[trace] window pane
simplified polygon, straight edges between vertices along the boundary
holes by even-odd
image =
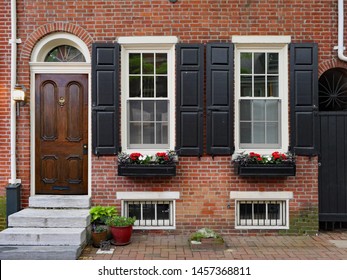
[[[255,203],[254,206],[254,219],[265,220],[266,218],[266,204],[262,203]]]
[[[143,144],[155,144],[154,139],[154,123],[143,123]]]
[[[134,123],[130,123],[130,144],[141,144],[141,124],[140,122],[136,122]]]
[[[253,124],[254,137],[253,142],[257,144],[264,144],[265,142],[265,122],[257,122]]]
[[[268,61],[267,65],[268,65],[267,73],[270,74],[278,74],[278,53],[268,53],[267,55]]]
[[[254,53],[254,74],[265,74],[265,53]]]
[[[156,121],[168,121],[168,101],[157,101],[156,104]]]
[[[247,100],[241,100],[240,103],[240,120],[243,121],[251,121],[251,101]]]
[[[240,125],[240,142],[244,144],[248,143],[252,143],[252,126],[250,122],[241,122]]]
[[[130,114],[129,119],[130,117],[130,121],[141,121],[141,101],[129,101]]]
[[[136,220],[140,220],[141,218],[141,205],[139,204],[135,204],[129,203],[128,206],[128,217],[136,217]]]
[[[241,66],[240,73],[243,74],[252,74],[252,53],[241,53]]]
[[[265,97],[265,76],[255,76],[254,79],[254,96],[257,97]]]
[[[165,53],[157,53],[156,56],[156,74],[167,74],[167,54]]]
[[[156,144],[168,144],[168,123],[166,122],[162,123],[157,123],[156,126]]]
[[[154,54],[152,53],[144,53],[143,56],[143,66],[142,68],[143,74],[154,74]]]
[[[168,220],[170,215],[170,208],[168,203],[164,203],[166,204],[157,204],[157,219],[160,220],[160,219],[163,220]]]
[[[266,120],[269,121],[279,121],[279,101],[275,100],[273,101],[267,101],[266,104]]]
[[[143,121],[154,121],[154,101],[143,101]]]
[[[241,203],[240,206],[240,219],[252,219],[252,204],[246,203]]]
[[[278,97],[279,95],[279,90],[278,86],[279,86],[278,80],[278,76],[268,76],[267,87],[267,91],[268,97]]]
[[[167,77],[165,76],[157,76],[156,79],[156,97],[166,97],[168,96],[167,91]]]
[[[273,203],[269,203],[271,204],[268,204],[268,219],[276,220],[280,219],[280,204],[276,203],[277,204]]]
[[[129,56],[129,74],[140,74],[141,72],[141,54],[139,53],[130,53]]]
[[[140,97],[141,95],[141,85],[140,81],[141,81],[139,76],[129,76],[129,96],[132,97]]]
[[[252,76],[241,76],[241,96],[244,97],[251,97],[252,95]]]
[[[154,77],[152,76],[144,76],[143,79],[143,97],[154,97]]]
[[[267,136],[267,144],[278,144],[279,142],[279,138],[278,123],[274,122],[270,122],[266,124],[266,129],[267,133],[266,138]]]
[[[265,119],[265,107],[266,101],[264,100],[255,100],[252,102],[253,106],[253,120],[259,120],[264,121]]]
[[[143,204],[143,219],[146,220],[154,220],[155,218],[155,204]]]

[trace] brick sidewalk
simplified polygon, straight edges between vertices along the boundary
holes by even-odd
[[[116,250],[111,254],[104,252],[97,254],[98,249],[91,246],[87,246],[80,257],[81,260],[210,260],[284,260],[316,260],[320,259],[327,260],[347,260],[347,231],[342,232],[326,233],[321,233],[316,236],[254,236],[250,237],[234,236],[223,236],[227,246],[222,250],[192,251],[188,243],[188,236],[178,235],[171,235],[163,236],[134,234],[132,238],[132,243],[126,246],[110,247]]]

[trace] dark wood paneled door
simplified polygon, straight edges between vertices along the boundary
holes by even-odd
[[[59,194],[63,195],[72,194],[87,194],[88,186],[88,150],[88,76],[84,74],[38,74],[35,79],[36,84],[35,101],[35,172],[36,194]]]

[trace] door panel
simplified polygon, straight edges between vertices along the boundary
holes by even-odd
[[[88,147],[88,80],[87,75],[79,74],[41,74],[36,76],[35,111],[35,124],[36,128],[35,143],[35,172],[36,194],[87,194],[88,187],[87,183],[88,173],[88,155],[84,153],[84,147]]]

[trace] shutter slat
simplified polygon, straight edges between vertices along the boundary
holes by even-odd
[[[179,155],[201,156],[203,152],[203,88],[204,54],[204,49],[203,45],[197,44],[178,44],[176,48],[176,77],[177,81],[176,92],[177,119],[176,126],[176,148]]]
[[[206,101],[207,115],[207,153],[213,155],[229,155],[233,153],[233,121],[234,80],[233,66],[233,45],[226,43],[215,43],[207,45],[206,71],[207,103]]]
[[[119,74],[118,68],[119,66],[119,45],[115,43],[94,43],[92,49],[92,139],[93,153],[97,155],[115,155],[118,151],[118,138],[119,130],[118,121],[119,84],[118,86]]]
[[[298,155],[303,155],[312,156],[317,154],[317,139],[316,135],[318,127],[317,121],[318,97],[318,47],[316,43],[295,43],[290,45],[290,83],[291,105],[291,144],[293,148],[293,152]]]

